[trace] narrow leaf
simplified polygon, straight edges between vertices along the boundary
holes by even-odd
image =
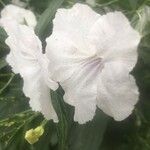
[[[60,7],[64,0],[54,0],[50,1],[50,3],[48,7],[40,17],[35,30],[36,34],[41,38],[42,38],[46,30],[52,21],[53,18],[55,14],[57,9]]]
[[[7,61],[6,63],[5,58],[1,58],[0,61],[0,69],[5,68],[3,67],[7,66]]]
[[[86,123],[87,124],[81,125],[77,124],[77,123],[72,127],[70,137],[69,135],[70,143],[69,142],[70,147],[69,150],[99,150],[100,148],[101,143],[103,139],[103,136],[105,132],[107,125],[108,121],[108,117],[103,113],[102,112],[98,112],[94,119],[90,122]]]
[[[54,107],[57,113],[59,119],[59,123],[57,125],[57,132],[58,138],[59,150],[68,150],[68,143],[67,145],[68,140],[67,142],[68,138],[67,140],[68,134],[68,124],[67,117],[65,113],[65,108],[66,110],[63,100],[63,95],[61,91],[62,89],[59,88],[57,91],[51,91],[51,95]]]

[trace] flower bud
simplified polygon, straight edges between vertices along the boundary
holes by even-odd
[[[32,144],[36,143],[43,134],[44,132],[44,128],[41,126],[36,127],[38,128],[28,130],[25,135],[25,139],[29,142],[28,143]]]

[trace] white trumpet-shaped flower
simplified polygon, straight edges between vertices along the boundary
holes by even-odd
[[[14,73],[19,73],[23,79],[24,83],[23,88],[23,90],[26,96],[30,98],[30,105],[33,110],[42,112],[44,116],[48,119],[53,119],[56,123],[58,120],[57,116],[52,105],[50,94],[49,87],[54,90],[58,87],[57,83],[48,78],[48,61],[44,54],[42,54],[42,48],[41,43],[40,41],[31,28],[25,25],[21,25],[17,23],[12,20],[6,19],[1,19],[0,23],[4,28],[8,35],[8,38],[6,39],[6,43],[10,48],[10,52],[7,57],[6,59],[10,66],[11,66]]]
[[[25,24],[33,28],[35,28],[35,27],[37,23],[36,18],[33,12],[29,10],[23,8],[10,4],[8,6],[7,4],[1,12],[1,18],[4,19],[12,19],[12,20],[17,22],[21,24]]]
[[[92,119],[95,114],[95,111],[97,106],[104,112],[119,122],[129,116],[138,100],[139,93],[134,78],[130,74],[130,72],[136,64],[137,58],[137,47],[140,41],[140,35],[131,26],[127,18],[120,12],[111,12],[104,15],[100,15],[95,12],[88,6],[81,4],[76,4],[70,9],[59,9],[56,14],[53,24],[53,31],[51,36],[47,40],[46,54],[48,59],[50,60],[49,66],[50,76],[52,80],[59,82],[65,91],[64,100],[69,104],[75,107],[74,120],[80,123],[84,123]]]

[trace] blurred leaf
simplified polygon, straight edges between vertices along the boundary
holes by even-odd
[[[31,5],[32,9],[33,7],[35,11],[36,12],[39,14],[40,14],[46,9],[49,4],[49,2],[52,0],[29,0],[28,2],[30,7]]]
[[[96,1],[100,4],[97,6],[101,6],[115,9],[119,10],[118,9],[122,11],[127,11],[125,12],[129,11],[133,11],[137,9],[138,9],[138,7],[142,5],[144,1],[142,0],[98,0]]]
[[[47,29],[48,28],[50,28],[50,24],[52,23],[52,20],[55,14],[57,9],[60,7],[64,0],[51,0],[48,7],[43,13],[40,17],[35,30],[36,34],[41,38],[44,36],[45,32]]]
[[[70,117],[73,119],[73,114],[70,113],[66,104],[64,103],[63,98],[63,93],[61,88],[59,88],[56,92],[51,91],[51,95],[53,100],[53,104],[55,109],[57,113],[59,118],[59,122],[57,126],[58,132],[59,146],[59,150],[92,150],[98,150],[101,144],[106,127],[107,126],[108,118],[105,114],[99,111],[97,111],[97,114],[94,119],[90,122],[86,124],[82,125],[80,125],[71,120]]]
[[[0,29],[0,56],[2,57],[8,52],[4,50],[8,49],[8,47],[5,43],[5,41],[7,37],[7,35],[5,31],[1,26]]]
[[[149,45],[150,41],[150,34],[144,37],[143,38],[141,41],[139,48],[139,57],[143,59],[144,63],[150,66],[150,43]]]
[[[108,120],[108,118],[103,112],[97,111],[97,114],[92,121],[87,123],[83,125],[79,125],[78,123],[74,123],[73,127],[71,129],[71,133],[69,135],[69,142],[70,140],[69,146],[69,150],[99,150],[101,143],[103,139],[103,136],[105,132],[107,126]]]
[[[5,58],[1,58],[0,61],[0,69],[1,69],[6,66],[7,66],[7,61],[6,63]]]
[[[137,11],[136,11],[134,16],[132,20],[133,24],[135,24],[135,27],[140,33],[143,37],[149,34],[150,34],[150,7],[146,5],[141,6]]]
[[[21,79],[17,76],[14,77],[14,75],[10,73],[11,74],[7,73],[9,74],[0,74],[0,81],[1,79],[0,86],[1,91],[0,96],[0,113],[1,111],[0,119],[2,119],[6,117],[10,116],[16,113],[18,113],[25,110],[29,108],[28,101],[26,97],[24,95],[22,91],[22,83]]]
[[[139,47],[139,57],[143,60],[145,64],[150,65],[150,7],[146,5],[144,5],[140,7],[141,8],[137,10],[132,20],[132,23],[134,26],[140,33],[142,37]]]
[[[15,75],[13,74],[11,74],[11,76],[8,81],[6,84],[5,82],[5,84],[0,90],[0,94],[7,88],[13,79]]]
[[[1,26],[0,28],[0,40],[1,42],[5,40],[7,38],[7,34],[3,28]]]

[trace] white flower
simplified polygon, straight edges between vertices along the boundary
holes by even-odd
[[[134,106],[137,102],[139,93],[134,78],[130,74],[130,72],[136,64],[137,58],[137,49],[140,39],[140,35],[131,26],[127,18],[120,12],[112,12],[102,16],[93,11],[90,7],[82,4],[76,4],[70,9],[59,9],[56,14],[53,24],[54,26],[52,35],[47,40],[47,44],[46,53],[47,57],[50,61],[49,68],[51,78],[60,83],[65,92],[64,99],[67,103],[75,107],[74,120],[82,124],[92,119],[95,114],[96,106],[97,106],[108,115],[113,117],[115,120],[120,121],[129,116],[134,108]]]
[[[45,56],[45,54],[42,54],[42,48],[41,43],[40,41],[31,28],[24,25],[20,25],[10,19],[1,19],[0,23],[4,28],[8,34],[8,38],[6,39],[6,43],[10,48],[10,52],[7,57],[7,61],[12,68],[13,72],[15,73],[19,73],[23,79],[24,81],[23,90],[26,96],[30,98],[30,105],[34,111],[38,111],[42,112],[44,116],[48,119],[53,119],[57,123],[58,119],[53,107],[52,104],[51,100],[49,87],[54,90],[56,90],[58,86],[57,83],[56,83],[48,78],[48,61]]]
[[[7,4],[1,12],[1,18],[4,19],[4,18],[7,19],[12,19],[12,20],[17,22],[21,24],[26,24],[31,27],[34,28],[35,28],[35,27],[37,23],[36,18],[32,11],[28,10],[25,9],[11,4],[8,5]]]

